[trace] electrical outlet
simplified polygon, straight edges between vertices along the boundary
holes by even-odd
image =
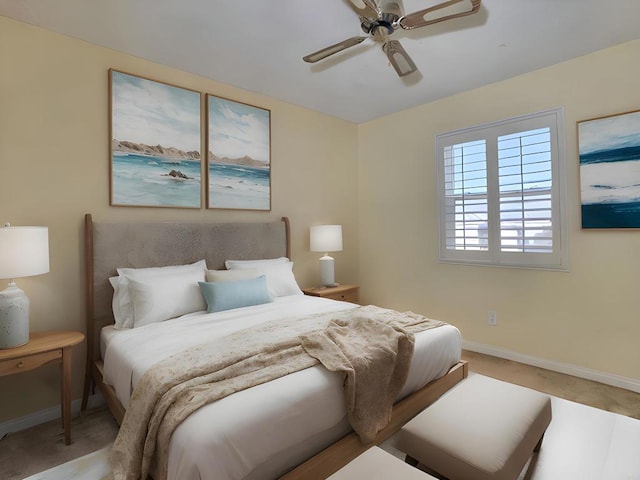
[[[488,318],[488,325],[495,326],[497,325],[497,313],[494,311],[490,311],[489,310],[487,320]]]

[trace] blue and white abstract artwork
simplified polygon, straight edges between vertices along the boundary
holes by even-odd
[[[110,70],[111,92],[111,206],[171,207],[200,208],[202,204],[201,169],[201,93],[112,70]]]
[[[623,114],[578,122],[582,220],[582,227],[586,229],[597,228],[640,228],[640,110]]]
[[[208,208],[262,210],[271,211],[271,170],[270,147],[270,111],[260,108],[207,94],[208,122],[208,184],[207,188]]]

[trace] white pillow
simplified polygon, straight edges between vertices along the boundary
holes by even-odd
[[[265,275],[269,292],[274,297],[293,295],[303,295],[292,272],[293,262],[288,261],[269,262],[261,264],[248,264],[244,263],[238,264],[231,264],[231,270],[245,270],[249,269],[257,271],[259,275]]]
[[[265,265],[277,263],[285,263],[290,261],[287,257],[281,257],[277,258],[270,259],[248,260],[225,260],[225,267],[229,270],[240,268],[250,268],[259,267]]]
[[[134,309],[129,284],[129,280],[146,281],[173,274],[193,271],[201,273],[203,279],[206,268],[206,260],[201,260],[188,265],[141,268],[118,268],[117,271],[120,277],[111,277],[110,281],[114,289],[114,294],[112,305],[116,328],[130,328],[134,327]]]
[[[206,270],[206,262],[204,259],[191,264],[171,266],[140,268],[117,268],[117,271],[120,276],[129,276],[140,281],[141,278],[151,278],[155,276],[167,274],[167,273],[178,272],[189,270]]]
[[[121,298],[123,295],[120,290],[120,276],[109,277],[109,281],[114,290],[112,301],[112,310],[115,321],[114,328],[128,328],[125,326],[126,320],[126,314],[123,313],[121,305]]]
[[[205,276],[207,282],[211,282],[234,281],[254,279],[260,276],[260,274],[255,268],[246,268],[248,269],[226,270],[207,270]]]
[[[133,301],[134,319],[134,327],[160,322],[189,313],[207,310],[207,306],[201,292],[199,284],[204,278],[204,271],[188,271],[167,275],[154,277],[145,281],[129,280],[129,287]]]

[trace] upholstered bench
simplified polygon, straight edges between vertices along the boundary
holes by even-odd
[[[409,422],[397,434],[395,446],[408,455],[407,462],[414,464],[421,463],[438,474],[453,480],[516,480],[532,454],[540,448],[544,433],[551,420],[551,397],[533,390],[479,375],[470,375]]]
[[[413,480],[436,480],[434,477],[408,465],[391,454],[378,447],[375,446],[370,448],[328,478],[327,480],[388,480],[392,479]]]

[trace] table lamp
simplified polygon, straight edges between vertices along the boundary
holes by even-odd
[[[0,349],[16,347],[29,343],[29,300],[24,291],[17,287],[14,278],[38,275],[49,272],[48,227],[15,227],[5,224],[0,230],[0,279],[10,279],[8,287],[0,293]]]
[[[342,240],[342,225],[320,225],[310,227],[310,250],[316,252],[326,252],[320,259],[320,282],[322,286],[338,286],[334,279],[334,259],[328,255],[328,252],[342,251],[343,247]]]

